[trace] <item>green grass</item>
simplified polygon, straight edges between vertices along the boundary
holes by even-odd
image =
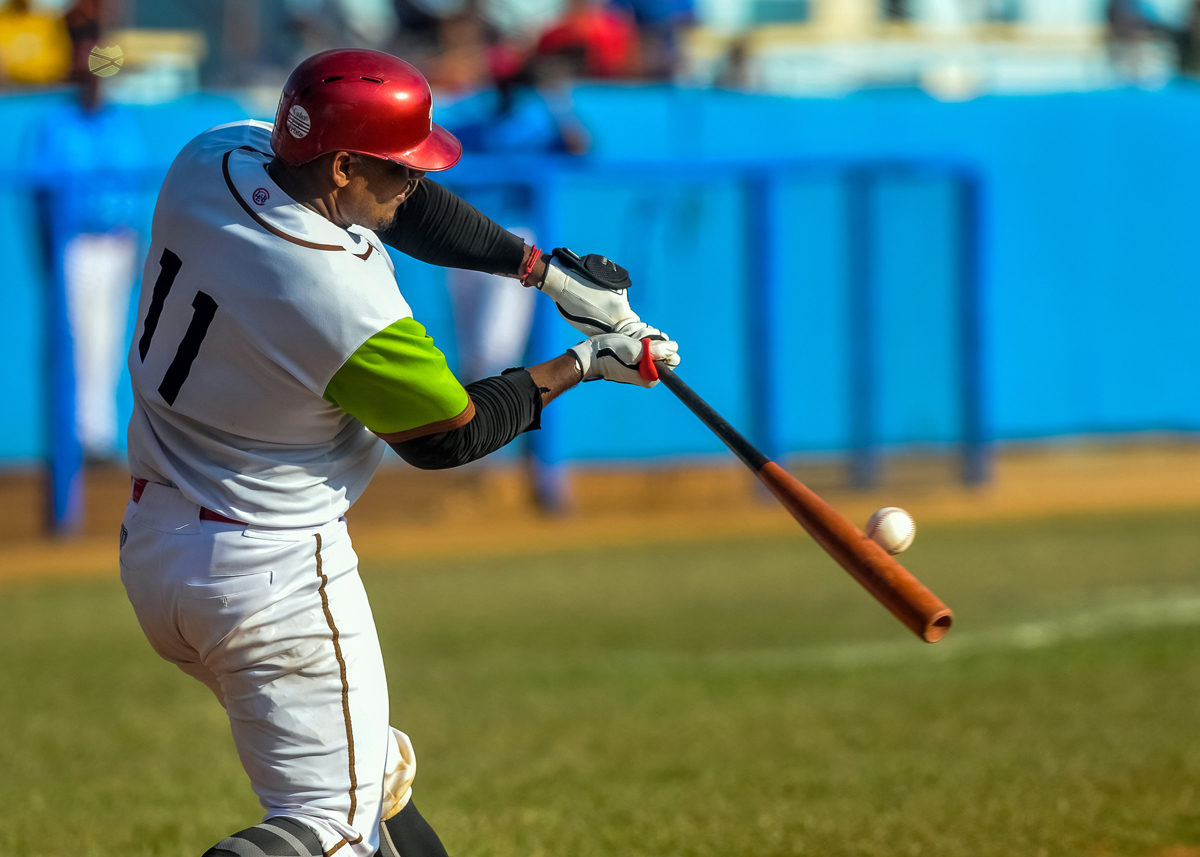
[[[905,563],[956,609],[956,629],[936,647],[917,642],[811,544],[800,539],[629,549],[610,559],[579,552],[549,556],[364,569],[390,670],[394,723],[413,737],[419,756],[418,803],[457,857],[892,855],[1143,857],[1200,841],[1200,513],[924,527]],[[9,586],[0,603],[0,855],[193,855],[258,817],[258,807],[233,752],[222,712],[204,688],[157,659],[143,639],[116,581]]]

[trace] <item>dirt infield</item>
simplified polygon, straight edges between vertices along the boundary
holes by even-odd
[[[549,516],[535,508],[526,476],[517,469],[470,468],[459,472],[425,473],[398,466],[384,468],[349,517],[356,548],[364,561],[524,553],[582,546],[594,547],[796,533],[796,525],[780,507],[760,492],[752,477],[737,464],[702,467],[580,470],[573,475],[573,508],[569,515]],[[890,463],[884,488],[865,492],[846,490],[839,465],[802,463],[793,468],[799,477],[857,524],[863,524],[872,511],[886,505],[904,506],[921,526],[943,522],[1109,511],[1200,507],[1200,445],[1156,443],[1010,450],[1000,455],[992,484],[972,490],[954,483],[952,462],[941,460],[903,460]],[[42,534],[44,499],[41,477],[34,472],[0,475],[0,510],[8,524],[8,547],[0,572],[0,582],[50,576],[117,575],[118,525],[128,497],[128,476],[118,468],[89,470],[85,532],[72,539],[51,539]]]

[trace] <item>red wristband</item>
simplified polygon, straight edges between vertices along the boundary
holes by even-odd
[[[519,280],[522,286],[527,285],[527,281],[543,252],[534,244],[529,255],[528,261],[523,265]]]

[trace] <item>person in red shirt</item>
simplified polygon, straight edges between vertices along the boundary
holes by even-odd
[[[595,78],[619,78],[632,76],[637,70],[638,44],[636,27],[632,19],[623,11],[608,5],[602,5],[594,0],[570,0],[565,15],[541,35],[536,49],[537,55],[552,55],[578,52],[582,53],[585,76]]]

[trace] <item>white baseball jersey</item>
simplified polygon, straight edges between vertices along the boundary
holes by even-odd
[[[462,425],[474,415],[471,403],[398,290],[392,263],[375,233],[361,227],[342,228],[286,196],[264,169],[271,158],[271,124],[247,121],[217,127],[195,138],[176,158],[159,193],[129,364],[136,401],[128,436],[132,475],[176,487],[192,502],[237,520],[265,527],[315,527],[342,516],[364,490],[383,455],[383,438],[399,440]]]

